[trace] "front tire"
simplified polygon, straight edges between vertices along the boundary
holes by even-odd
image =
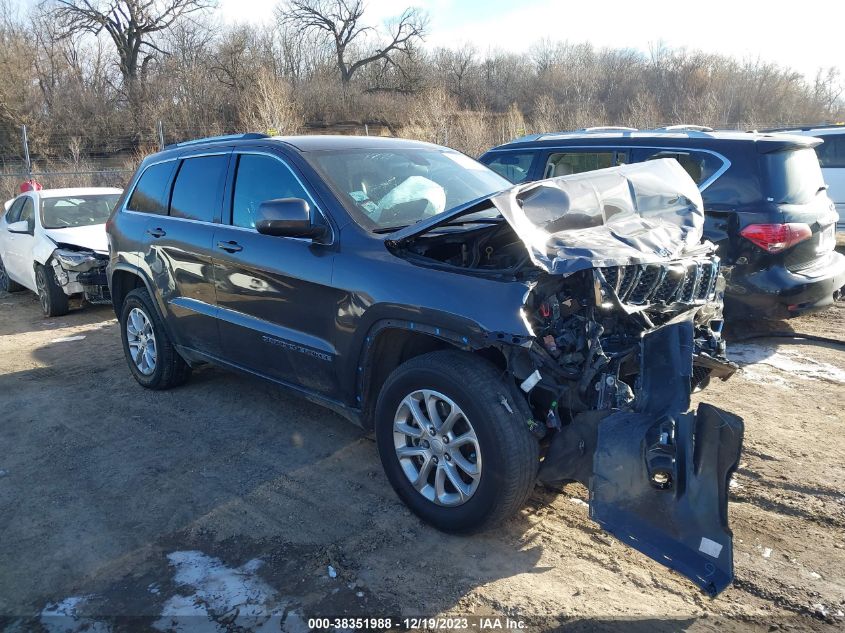
[[[43,313],[47,317],[56,317],[66,315],[69,311],[69,302],[68,297],[59,285],[55,278],[55,275],[51,267],[39,265],[36,265],[35,274],[36,287],[40,305]]]
[[[124,353],[132,375],[143,387],[156,390],[164,390],[184,383],[190,376],[191,368],[177,352],[155,308],[147,290],[139,288],[131,291],[126,297],[121,308],[120,326]]]
[[[412,359],[398,367],[387,379],[378,398],[375,423],[378,449],[387,478],[398,495],[415,514],[437,528],[448,532],[467,533],[489,528],[516,513],[524,504],[534,485],[539,462],[539,448],[498,369],[488,361],[465,352],[448,350],[430,353]]]

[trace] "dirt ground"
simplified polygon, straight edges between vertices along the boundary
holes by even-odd
[[[307,618],[316,615],[511,615],[531,630],[615,628],[622,619],[628,631],[818,629],[845,627],[845,347],[778,337],[747,340],[733,346],[746,371],[696,396],[745,417],[745,451],[731,490],[730,521],[735,537],[736,581],[716,599],[707,599],[691,583],[606,535],[587,517],[586,490],[574,484],[557,495],[538,487],[524,511],[499,529],[474,537],[449,537],[419,522],[396,498],[381,471],[373,440],[339,417],[260,381],[212,368],[198,370],[186,386],[167,392],[146,392],[133,381],[124,361],[115,320],[109,307],[90,307],[61,318],[44,320],[33,294],[0,295],[0,627],[8,631],[231,630],[307,631]],[[769,326],[767,331],[790,330],[845,340],[845,303],[819,314]],[[746,336],[760,324],[746,324],[735,336]]]

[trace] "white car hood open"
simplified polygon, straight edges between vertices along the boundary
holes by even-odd
[[[52,229],[44,229],[46,235],[59,244],[67,244],[89,249],[102,253],[108,253],[108,241],[104,223],[94,225],[68,228]]]

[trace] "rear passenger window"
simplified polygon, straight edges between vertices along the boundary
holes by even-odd
[[[152,165],[143,172],[126,206],[128,210],[145,213],[160,214],[165,214],[167,210],[166,195],[165,191],[176,162],[171,161]]]
[[[525,181],[528,177],[534,156],[533,152],[526,153],[504,152],[494,156],[489,161],[485,159],[485,164],[493,171],[515,184]]]
[[[825,135],[820,137],[825,141],[822,144],[815,147],[819,162],[822,168],[845,168],[845,134],[840,135]]]
[[[555,153],[549,156],[544,172],[544,178],[550,178],[574,174],[615,166],[613,150],[606,152],[587,152]]]
[[[307,200],[313,209],[313,202],[291,171],[277,159],[263,155],[244,154],[239,157],[232,209],[232,224],[239,227],[254,228],[256,215],[259,206],[264,201],[282,198],[299,198]]]
[[[671,158],[677,160],[679,163],[695,182],[700,185],[709,179],[724,164],[722,160],[714,155],[708,153],[698,152],[661,151],[650,156],[645,160],[653,160],[665,158]]]
[[[225,154],[184,159],[179,170],[173,188],[169,212],[170,216],[207,222],[213,222],[221,206],[223,189],[229,157]]]

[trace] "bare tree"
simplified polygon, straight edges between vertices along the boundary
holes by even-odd
[[[217,0],[46,0],[44,7],[68,35],[86,32],[97,35],[105,31],[116,46],[120,70],[131,101],[135,95],[138,80],[157,52],[164,52],[155,41],[154,35],[168,29],[185,16],[217,6]]]
[[[337,67],[343,84],[347,85],[358,70],[370,64],[380,61],[390,64],[396,64],[396,54],[407,54],[415,42],[423,38],[427,25],[427,15],[415,8],[407,8],[389,24],[388,40],[368,47],[368,37],[376,32],[376,28],[362,24],[365,8],[363,0],[290,0],[277,8],[279,24],[305,32],[320,32],[327,38],[335,53]]]

